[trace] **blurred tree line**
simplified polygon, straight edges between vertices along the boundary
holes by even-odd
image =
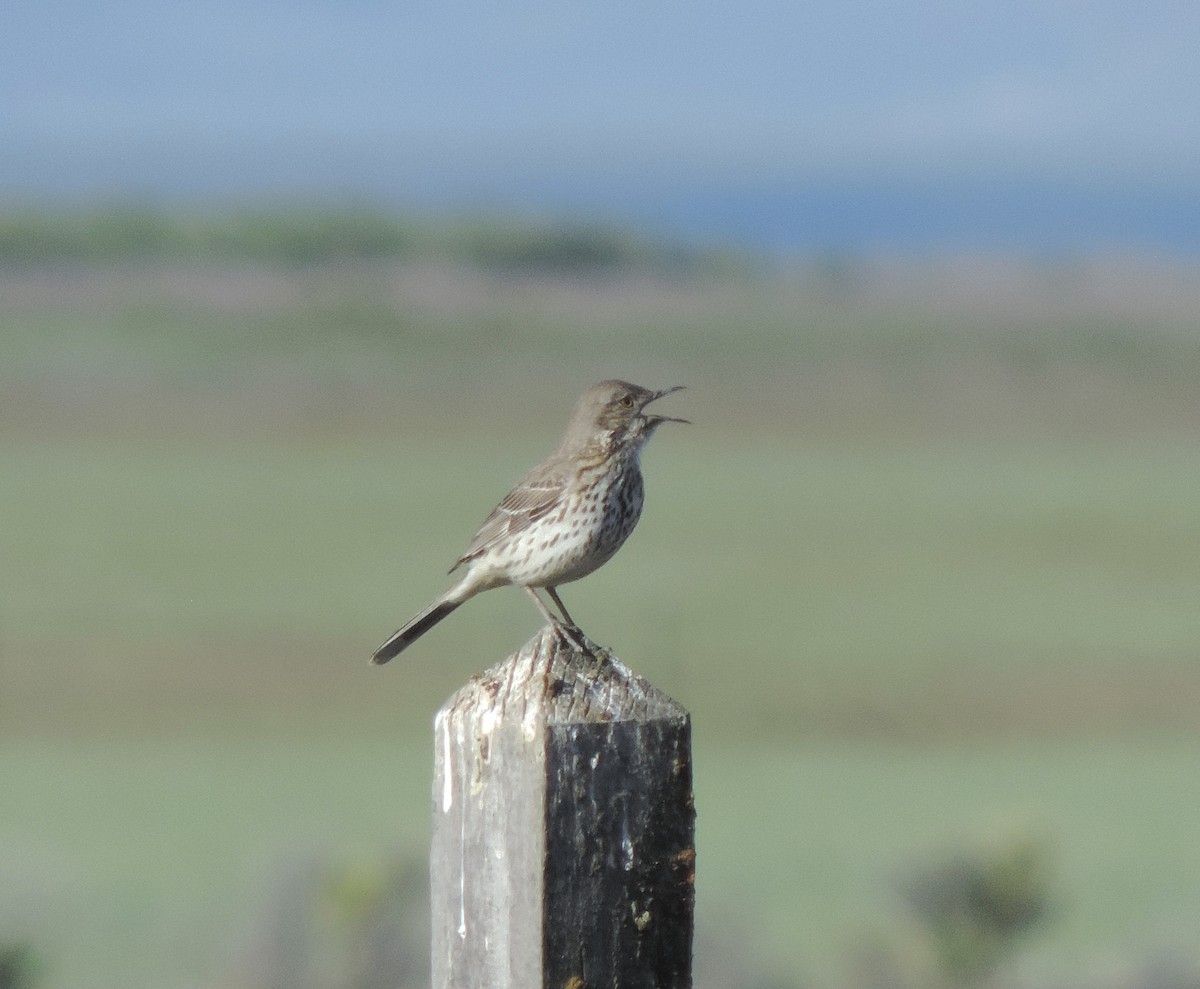
[[[279,205],[249,209],[163,209],[136,203],[73,209],[0,208],[0,264],[28,266],[65,263],[222,262],[251,262],[290,266],[388,260],[440,260],[507,272],[545,272],[569,274],[643,271],[662,274],[727,269],[738,263],[730,252],[693,248],[602,225],[568,220],[538,221],[504,217],[432,220],[364,206]]]

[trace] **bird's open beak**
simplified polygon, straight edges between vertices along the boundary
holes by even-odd
[[[645,415],[648,425],[656,426],[666,421],[690,424],[690,421],[685,419],[659,415]],[[643,406],[643,411],[645,406],[669,394],[682,390],[686,386],[674,386],[656,392]]]

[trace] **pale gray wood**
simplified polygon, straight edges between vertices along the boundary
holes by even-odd
[[[694,887],[694,813],[691,784],[690,717],[683,708],[606,653],[589,657],[562,645],[548,628],[503,662],[475,678],[448,700],[436,717],[432,865],[433,989],[680,989],[690,988]]]

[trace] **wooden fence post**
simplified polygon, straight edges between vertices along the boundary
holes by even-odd
[[[689,714],[684,709],[608,655],[586,656],[562,645],[548,628],[508,659],[475,678],[449,699],[436,716],[432,854],[433,989],[690,989],[695,861]]]

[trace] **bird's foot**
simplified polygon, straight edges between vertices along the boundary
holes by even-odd
[[[590,642],[580,628],[576,625],[563,622],[555,622],[553,627],[556,634],[563,643],[574,650],[592,658],[597,658]]]

